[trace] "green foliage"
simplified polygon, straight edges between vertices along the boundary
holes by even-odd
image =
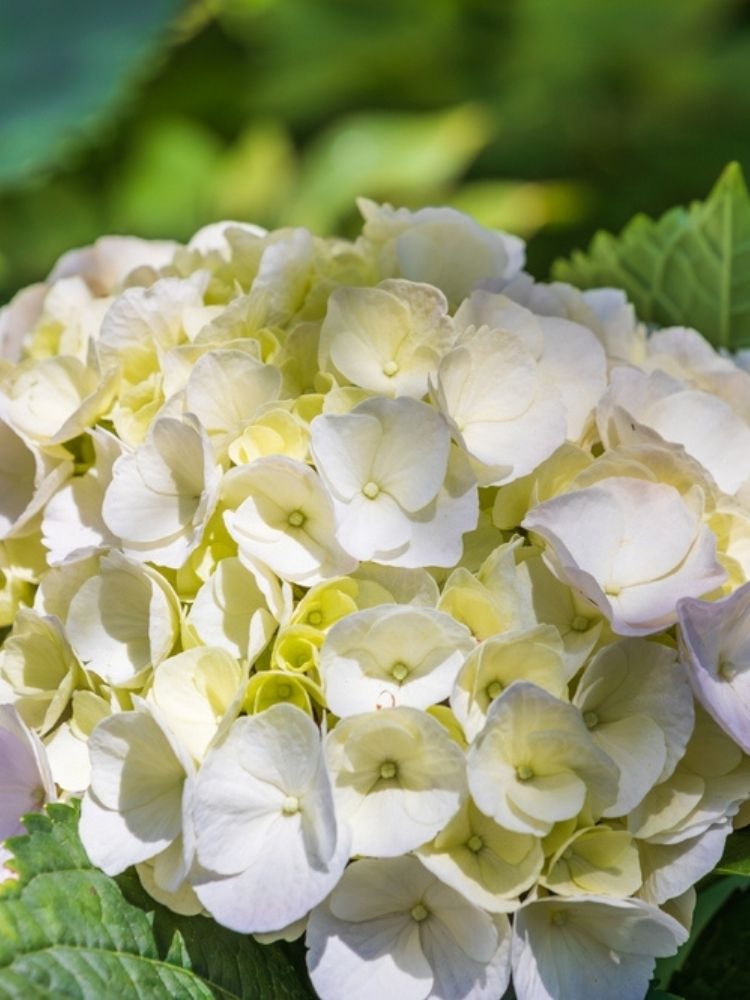
[[[686,965],[696,947],[701,940],[704,932],[710,925],[712,921],[738,890],[744,890],[748,884],[739,876],[717,878],[710,876],[698,890],[689,939],[681,946],[676,954],[658,960],[656,964],[655,979],[657,988],[666,989],[673,984],[676,976]]]
[[[316,231],[328,231],[342,215],[350,211],[357,196],[366,191],[374,198],[384,198],[397,190],[405,200],[419,199],[426,191],[441,191],[461,176],[489,139],[491,123],[481,108],[469,105],[427,115],[363,114],[346,118],[321,134],[307,152],[295,194],[283,213],[282,220],[288,224],[305,225]]]
[[[124,875],[122,885],[91,866],[77,835],[78,807],[59,804],[48,806],[48,815],[30,815],[25,821],[29,835],[10,839],[19,880],[5,883],[0,892],[0,1000],[47,1000],[56,997],[96,1000],[109,996],[124,1000],[168,1000],[177,996],[186,1000],[207,1000],[257,997],[266,1000],[309,1000],[315,996],[303,981],[281,946],[261,946],[250,938],[225,930],[204,917],[179,917],[155,903],[141,890],[136,875]]]
[[[689,1000],[745,1000],[748,994],[748,955],[750,951],[750,893],[735,891],[712,918],[700,935],[681,969],[674,974],[670,980],[669,989]]]
[[[642,215],[635,217],[617,237],[605,232],[596,234],[587,252],[577,252],[568,260],[558,261],[553,270],[554,277],[581,287],[614,286],[626,290],[642,319],[661,325],[683,325],[695,327],[716,346],[735,349],[750,346],[750,198],[739,165],[735,163],[727,167],[705,202],[695,202],[687,209],[675,207],[656,221]]]
[[[750,829],[745,828],[732,832],[726,843],[724,853],[715,870],[718,874],[722,874],[742,876],[746,878],[750,878]]]
[[[184,0],[178,35],[153,28],[171,0],[122,4],[7,0],[0,15],[0,134],[6,117],[29,134],[2,161],[13,164],[26,144],[46,166],[43,178],[33,170],[0,171],[0,302],[22,285],[44,276],[60,252],[112,231],[180,238],[214,218],[240,218],[271,226],[310,219],[324,234],[355,228],[350,192],[406,204],[449,203],[475,214],[484,223],[529,236],[541,230],[529,247],[529,269],[541,277],[555,257],[589,241],[594,224],[616,232],[636,210],[656,214],[706,188],[723,163],[735,158],[750,167],[750,89],[745,85],[750,43],[749,6],[736,0],[505,0]],[[60,126],[61,107],[82,116]],[[159,66],[153,40],[166,41]]]
[[[11,0],[0,5],[0,183],[17,182],[37,170],[53,166],[63,150],[80,142],[82,137],[112,114],[113,107],[133,86],[147,61],[152,60],[163,44],[167,27],[183,5],[181,0],[133,0],[120,4],[109,4],[94,0],[36,0],[31,4]]]

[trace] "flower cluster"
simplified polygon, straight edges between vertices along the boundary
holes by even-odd
[[[0,315],[0,627],[7,628],[0,662],[0,836],[17,832],[19,814],[55,796],[83,795],[80,834],[93,862],[111,875],[134,865],[147,892],[180,914],[208,913],[222,925],[267,941],[306,935],[309,975],[322,1000],[499,1000],[511,980],[518,1000],[638,999],[645,994],[656,956],[671,954],[688,935],[697,882],[720,858],[728,833],[750,813],[750,374],[685,327],[646,332],[621,292],[536,283],[523,271],[523,245],[450,209],[397,210],[362,200],[363,232],[354,242],[228,222],[202,229],[186,246],[112,237],[62,258],[47,281],[21,292]]]

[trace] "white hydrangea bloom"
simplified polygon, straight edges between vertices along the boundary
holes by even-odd
[[[125,379],[134,384],[157,369],[164,353],[186,339],[184,323],[186,313],[203,307],[203,295],[210,276],[204,272],[198,272],[185,280],[171,277],[160,279],[149,286],[128,288],[114,300],[104,317],[97,343],[97,351],[105,365],[119,366]]]
[[[556,629],[545,624],[529,630],[513,630],[487,639],[472,651],[461,668],[450,696],[451,708],[461,724],[467,739],[473,740],[484,726],[490,705],[513,681],[524,680],[543,688],[561,700],[567,700],[567,686],[563,644]]]
[[[728,837],[732,831],[731,819],[723,819],[696,835],[671,843],[663,843],[656,839],[640,838],[633,840],[638,850],[644,882],[638,896],[655,905],[662,905],[688,890],[702,878],[712,872],[722,858]]]
[[[172,731],[196,762],[201,761],[227,714],[236,716],[240,709],[239,700],[243,697],[247,679],[247,670],[243,671],[238,661],[225,650],[217,647],[201,646],[164,659],[155,669],[151,686],[145,700],[157,707]]]
[[[229,445],[251,422],[261,407],[278,399],[281,386],[281,371],[271,364],[264,364],[245,351],[227,349],[210,351],[202,355],[190,370],[179,400],[185,413],[191,413],[197,417],[212,443],[219,459],[224,458]]]
[[[40,348],[43,355],[55,353],[76,358],[81,362],[96,365],[97,355],[95,345],[103,318],[113,300],[109,292],[96,294],[82,276],[72,275],[54,282],[43,297],[37,314],[24,331],[25,346],[32,352]]]
[[[606,361],[605,353],[592,331],[579,322],[552,316],[538,316],[504,296],[478,289],[458,309],[455,319],[457,330],[486,327],[495,330],[510,331],[520,338],[537,362],[537,370],[549,396],[561,398],[566,413],[566,437],[573,442],[579,440],[607,386]]]
[[[336,524],[333,504],[320,479],[312,469],[303,463],[284,456],[271,456],[257,459],[248,465],[237,468],[227,475],[225,488],[246,496],[236,511],[225,512],[224,519],[230,534],[238,544],[240,556],[261,561],[283,579],[308,586],[355,569],[358,561],[342,549],[336,538]]]
[[[194,418],[187,416],[182,419],[160,418],[153,423],[146,442],[132,453],[124,454],[114,463],[111,482],[106,491],[103,504],[103,518],[108,529],[122,541],[123,551],[132,558],[175,568],[180,566],[200,543],[203,531],[217,502],[222,470],[215,463],[207,434]]]
[[[724,599],[712,603],[689,599],[680,600],[678,607],[681,652],[695,696],[718,724],[745,752],[750,754],[750,584],[746,584]]]
[[[320,335],[319,359],[322,370],[331,366],[355,385],[387,397],[406,396],[421,398],[427,392],[428,378],[435,373],[442,354],[450,347],[454,337],[445,296],[430,285],[388,279],[375,288],[340,288],[331,295]]]
[[[539,553],[535,552],[521,563],[519,570],[527,577],[534,614],[539,621],[554,625],[562,641],[567,680],[571,679],[588,659],[601,637],[604,621],[599,610],[579,593],[557,579],[549,569]]]
[[[574,896],[586,894],[623,898],[636,894],[643,881],[639,858],[639,852],[630,833],[626,830],[601,825],[580,828],[558,848],[549,861],[546,872],[540,880],[541,884],[559,896]]]
[[[337,521],[337,538],[344,549],[355,558],[411,567],[453,564],[460,554],[462,534],[476,525],[477,510],[476,487],[462,474],[451,476],[451,449],[449,428],[434,410],[422,403],[405,397],[394,400],[378,397],[359,404],[350,414],[318,416],[313,422],[311,446],[317,469],[332,497]]]
[[[524,574],[516,564],[516,552],[521,540],[518,538],[499,546],[488,556],[475,575],[462,565],[451,572],[443,587],[438,607],[466,625],[478,642],[500,633],[534,627],[538,623],[531,600],[531,592]]]
[[[68,355],[26,361],[17,367],[9,384],[5,382],[2,387],[8,398],[7,411],[8,419],[21,434],[43,445],[53,445],[67,441],[81,434],[107,412],[115,395],[118,375],[116,368],[102,373],[95,365],[87,365],[77,358]]]
[[[607,478],[585,489],[572,491],[534,507],[522,524],[548,542],[544,557],[551,570],[562,580],[582,593],[608,618],[614,631],[622,635],[646,635],[660,630],[676,622],[676,603],[682,597],[700,597],[722,584],[726,574],[716,558],[716,538],[702,522],[703,494],[697,486],[682,496],[670,485],[623,476]]]
[[[620,900],[593,896],[564,899],[551,897],[525,903],[514,918],[512,952],[514,989],[519,1000],[560,1000],[567,997],[577,1000],[599,1000],[606,995],[622,1000],[643,1000],[653,971],[655,958],[673,954],[687,938],[687,931],[679,922],[654,906],[637,899]]]
[[[683,446],[689,455],[701,463],[724,492],[733,495],[750,477],[750,424],[732,410],[731,406],[712,393],[692,388],[659,370],[649,375],[635,369],[621,367],[611,373],[610,385],[596,418],[605,444],[609,439],[607,425],[611,419],[616,424],[628,418],[658,433],[665,441]]]
[[[193,889],[185,879],[184,848],[182,837],[178,837],[170,846],[150,860],[136,865],[136,870],[142,886],[151,897],[174,912],[186,916],[194,916],[205,912]]]
[[[623,291],[613,288],[596,288],[583,291],[563,282],[535,282],[528,274],[522,273],[503,287],[504,294],[540,315],[562,317],[584,325],[593,332],[605,350],[609,364],[640,364],[645,357],[646,327],[637,320],[634,308]]]
[[[34,597],[33,607],[39,614],[55,616],[65,623],[72,598],[86,581],[98,572],[100,557],[92,556],[51,568],[44,574]]]
[[[483,228],[470,217],[452,208],[423,208],[413,212],[406,209],[394,209],[389,205],[380,205],[361,197],[357,203],[365,221],[363,232],[365,240],[372,245],[379,258],[381,272],[388,276],[399,276],[414,281],[427,282],[442,290],[453,305],[458,305],[479,283],[502,279],[509,280],[521,270],[525,257],[524,245],[517,237]]]
[[[261,714],[236,720],[224,741],[209,752],[199,772],[192,809],[199,867],[191,876],[192,885],[205,908],[224,925],[243,933],[275,931],[304,916],[328,894],[338,881],[350,854],[348,830],[335,815],[330,781],[322,751],[319,730],[308,716],[291,705],[276,705]]]
[[[33,521],[53,495],[73,473],[73,461],[51,456],[43,452],[14,429],[5,413],[5,407],[0,397],[0,477],[0,539],[26,535],[33,529]]]
[[[308,968],[314,986],[321,1000],[338,1000],[342,997],[371,1000],[389,996],[403,1000],[494,1000],[503,995],[509,981],[510,928],[506,917],[498,915],[494,919],[436,878],[412,856],[385,860],[359,860],[349,867],[327,901],[312,912],[307,931]]]
[[[118,544],[118,538],[107,528],[102,516],[102,506],[105,493],[112,479],[112,466],[125,450],[118,438],[101,428],[89,430],[95,453],[95,464],[82,475],[71,478],[52,497],[45,506],[42,521],[43,542],[49,551],[48,562],[53,566],[79,560]]]
[[[309,288],[311,268],[314,260],[315,239],[307,229],[300,227],[278,230],[258,240],[245,226],[244,230],[230,229],[226,236],[239,257],[245,247],[252,246],[251,256],[255,256],[260,249],[257,261],[257,269],[251,285],[247,304],[265,326],[281,325],[288,322],[302,306]]]
[[[227,231],[239,230],[251,237],[264,238],[268,232],[265,228],[257,225],[233,220],[223,220],[207,224],[196,231],[190,239],[187,245],[189,249],[195,250],[204,255],[216,251],[226,260],[231,260],[232,245],[227,238]]]
[[[750,415],[750,376],[740,368],[736,361],[717,352],[696,330],[684,327],[669,327],[653,331],[647,339],[645,356],[638,366],[649,372],[659,370],[696,388],[713,393],[728,403],[736,412],[747,420]]]
[[[435,608],[439,602],[440,591],[436,580],[427,570],[420,568],[410,569],[381,565],[373,563],[363,563],[352,575],[353,579],[377,588],[381,586],[388,596],[383,603],[407,604],[420,607]]]
[[[193,628],[202,643],[221,647],[241,659],[245,659],[252,663],[266,646],[278,625],[268,606],[265,596],[252,572],[245,567],[237,557],[226,557],[219,562],[215,571],[199,589],[186,617],[186,623]]]
[[[673,650],[661,644],[641,639],[629,639],[606,646],[593,659],[580,678],[573,700],[580,710],[594,742],[615,761],[621,771],[617,800],[603,812],[605,816],[621,816],[631,811],[653,786],[670,775],[684,753],[693,730],[694,718],[693,701],[686,673]]]
[[[8,683],[13,692],[12,700],[22,719],[43,737],[58,723],[66,708],[79,678],[79,665],[58,619],[51,616],[42,616],[29,609],[21,609],[16,616],[11,633],[0,651],[0,678]]]
[[[732,828],[732,818],[750,795],[750,760],[702,709],[698,709],[693,734],[684,755],[668,779],[655,786],[627,818],[627,827],[634,837],[639,850],[644,883],[640,894],[650,901],[659,903],[682,893],[713,869],[722,855],[726,839]]]
[[[194,767],[190,756],[154,707],[139,700],[135,711],[114,714],[99,723],[88,742],[92,768],[90,786],[83,799],[79,829],[81,840],[92,862],[110,875],[118,874],[131,865],[148,860],[166,849],[183,833],[183,805],[189,798],[190,785],[194,777]],[[182,857],[183,875],[188,870],[190,858]]]
[[[741,750],[716,724],[710,716],[698,707],[694,730],[686,751],[671,776],[653,788],[646,797],[627,817],[628,827],[636,837],[664,843],[675,843],[703,833],[714,824],[733,817],[744,800],[750,796],[750,760]]]
[[[15,363],[21,359],[24,342],[42,313],[47,292],[47,285],[41,281],[18,291],[6,306],[0,307],[0,358]]]
[[[561,398],[540,375],[536,358],[523,338],[510,330],[482,328],[463,340],[441,360],[434,386],[434,396],[437,407],[450,423],[461,445],[466,451],[481,485],[501,485],[528,474],[555,451],[566,439],[567,429],[566,411]]]
[[[53,778],[63,790],[80,796],[89,787],[91,779],[91,765],[88,747],[88,741],[97,724],[118,709],[117,705],[92,691],[79,689],[74,692],[71,701],[71,714],[69,719],[61,723],[46,740],[45,745]]]
[[[92,245],[67,251],[57,260],[47,280],[53,284],[71,276],[80,276],[97,296],[109,295],[119,287],[132,272],[145,268],[154,271],[170,263],[178,244],[168,240],[148,240],[132,236],[111,235],[98,238]]]
[[[514,831],[545,836],[556,822],[574,817],[586,806],[597,819],[615,800],[619,774],[615,764],[593,741],[577,708],[556,698],[540,687],[525,681],[515,681],[490,705],[485,726],[468,751],[468,786],[478,807],[502,826]]]
[[[113,875],[134,864],[146,893],[176,913],[205,916],[263,943],[307,936],[310,972],[321,1000],[499,1000],[513,970],[518,1000],[641,1000],[655,961],[685,940],[700,879],[716,867],[732,830],[750,822],[750,604],[750,376],[746,359],[715,350],[693,329],[647,330],[621,291],[538,283],[522,272],[523,244],[450,209],[398,210],[364,201],[364,232],[355,240],[316,237],[304,228],[266,229],[228,221],[205,227],[185,246],[114,237],[63,256],[47,281],[22,292],[0,313],[0,632],[0,835],[19,832],[19,814],[59,795],[83,797],[81,836],[94,864]]]
[[[508,830],[500,826],[478,809],[472,800],[468,800],[432,842],[417,849],[416,854],[425,866],[444,883],[460,893],[471,902],[492,913],[512,912],[518,907],[522,893],[533,887],[542,871],[544,860],[541,840],[536,836]]]
[[[474,640],[467,629],[448,615],[428,608],[382,604],[375,607],[347,615],[330,629],[321,650],[319,667],[328,705],[335,714],[342,717],[386,707],[403,705],[424,709],[446,699],[464,659],[474,646]]]
[[[66,633],[74,650],[82,662],[107,682],[114,684],[127,684],[137,680],[142,672],[168,656],[178,636],[180,616],[179,602],[168,582],[156,571],[131,560],[114,550],[100,558],[97,572],[86,579],[70,598],[65,621]]]
[[[352,828],[352,853],[383,857],[393,857],[411,850],[432,839],[457,811],[466,795],[465,761],[463,752],[438,722],[424,712],[408,707],[399,707],[351,716],[338,722],[326,740],[326,755],[332,776],[334,797],[338,814]]]

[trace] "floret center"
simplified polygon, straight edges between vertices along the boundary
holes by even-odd
[[[396,681],[401,682],[408,676],[409,670],[407,666],[401,661],[395,663],[391,669],[391,674]]]
[[[583,715],[583,720],[588,729],[592,729],[596,727],[599,722],[599,717],[595,711],[586,711]]]
[[[362,488],[363,493],[368,499],[373,500],[377,497],[380,491],[378,484],[373,481],[368,481]]]
[[[300,804],[299,799],[295,796],[291,795],[284,798],[282,805],[282,813],[287,816],[293,815],[299,812],[300,808]]]
[[[501,694],[503,690],[503,686],[500,682],[496,680],[491,683],[487,686],[486,691],[487,695],[490,700],[494,700],[496,698]]]

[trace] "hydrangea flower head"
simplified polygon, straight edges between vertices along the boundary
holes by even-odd
[[[305,937],[310,978],[320,1000],[497,1000],[511,986],[519,1000],[643,1000],[656,958],[674,952],[688,935],[695,884],[716,866],[733,828],[750,816],[750,375],[727,353],[719,353],[688,327],[648,330],[620,290],[537,283],[524,271],[524,244],[449,207],[395,208],[362,199],[362,233],[354,240],[317,237],[301,226],[269,232],[248,222],[217,221],[183,245],[113,236],[63,256],[45,281],[21,292],[0,313],[0,835],[18,834],[21,815],[61,796],[82,797],[80,836],[92,862],[113,877],[133,865],[144,891],[176,914],[204,916],[263,943]]]

